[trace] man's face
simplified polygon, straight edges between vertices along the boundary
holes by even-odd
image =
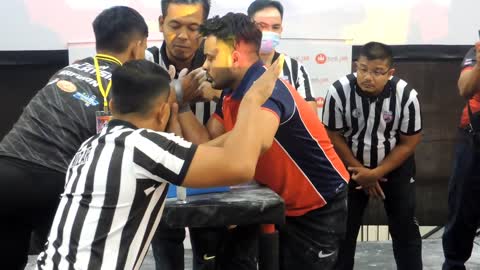
[[[232,70],[233,65],[233,61],[232,57],[233,49],[225,42],[211,35],[207,37],[205,42],[204,51],[206,58],[203,68],[207,71],[207,77],[212,83],[212,87],[216,89],[222,89],[231,87],[234,80],[234,76]]]
[[[201,38],[199,34],[199,27],[203,22],[203,7],[200,3],[196,4],[178,4],[172,3],[168,5],[167,16],[159,18],[160,27],[160,31],[163,32],[168,57],[173,59],[171,60],[182,61],[187,61],[194,55],[199,46]]]
[[[389,79],[394,73],[394,69],[390,67],[387,59],[383,60],[379,59],[375,60],[369,60],[364,56],[360,56],[356,63],[357,67],[357,80],[358,84],[363,91],[375,95],[380,94],[383,90]]]
[[[281,34],[283,30],[282,25],[282,20],[280,12],[276,8],[272,7],[268,7],[266,8],[258,11],[253,15],[253,19],[259,28],[262,32],[266,31],[275,32],[279,34]]]

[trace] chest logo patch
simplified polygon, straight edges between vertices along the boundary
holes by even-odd
[[[389,123],[393,121],[393,113],[389,111],[384,111],[383,114],[383,118],[386,123]]]
[[[63,91],[68,93],[72,93],[77,91],[77,87],[71,82],[65,80],[61,80],[56,83],[56,84],[59,89]]]
[[[361,115],[361,111],[357,108],[352,111],[352,116],[355,118],[359,118]]]

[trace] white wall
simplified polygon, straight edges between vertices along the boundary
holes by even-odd
[[[332,39],[352,39],[353,44],[362,44],[372,39],[392,44],[455,44],[462,45],[474,43],[478,39],[480,0],[329,0],[282,0],[285,9],[284,28],[284,38]],[[0,29],[0,50],[35,50],[66,49],[68,42],[76,42],[93,41],[91,22],[102,9],[114,5],[128,5],[140,11],[148,22],[152,39],[159,39],[157,20],[160,10],[160,0],[11,0],[2,2],[0,13],[3,23]],[[212,8],[211,15],[224,14],[229,11],[245,12],[250,2],[242,0],[212,0]]]

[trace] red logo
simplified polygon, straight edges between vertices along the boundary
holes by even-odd
[[[323,97],[320,97],[316,98],[317,107],[319,108],[323,108],[324,106],[325,99]]]
[[[321,53],[317,55],[315,59],[318,64],[325,64],[327,61],[327,56],[325,54]]]

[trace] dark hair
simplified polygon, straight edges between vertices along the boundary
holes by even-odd
[[[277,9],[280,13],[282,20],[284,11],[283,6],[279,1],[269,0],[254,0],[250,5],[247,10],[247,13],[249,17],[253,17],[255,13],[268,7],[272,7]]]
[[[376,42],[370,42],[361,47],[359,56],[363,56],[367,58],[367,60],[387,60],[388,63],[390,67],[393,65],[393,53],[391,48],[387,45],[382,43]]]
[[[167,16],[169,3],[170,4],[188,4],[186,5],[202,3],[203,8],[203,15],[204,19],[208,18],[209,13],[211,5],[211,1],[209,0],[161,0],[161,4],[162,14],[165,18]]]
[[[148,113],[152,108],[155,99],[162,95],[168,96],[170,89],[170,77],[167,71],[158,65],[146,60],[134,60],[127,62],[113,71],[112,78],[112,101],[114,105],[115,112],[122,114],[137,113],[144,115]]]
[[[247,15],[240,13],[234,13],[230,12],[222,17],[216,16],[208,20],[200,26],[200,33],[205,37],[212,35],[226,42],[231,46],[234,47],[242,41],[248,44],[254,45],[258,54],[258,52],[261,44],[262,34],[253,21]]]
[[[121,53],[125,51],[132,40],[139,37],[144,38],[148,37],[148,27],[143,17],[135,10],[129,7],[123,6],[115,6],[103,11],[97,16],[93,22],[93,29],[96,41],[96,50],[105,50],[116,53]]]

